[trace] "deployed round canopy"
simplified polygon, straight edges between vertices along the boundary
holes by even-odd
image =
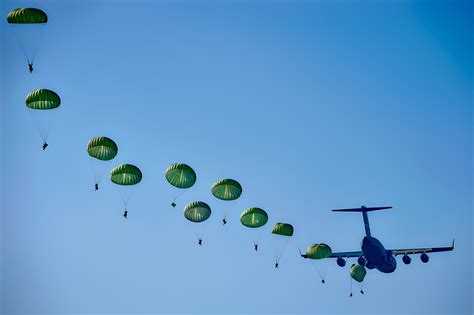
[[[293,235],[294,229],[292,225],[287,223],[276,223],[272,231],[272,234],[280,235],[285,236],[291,237]]]
[[[200,201],[194,201],[185,206],[184,210],[184,214],[185,218],[192,222],[198,223],[206,220],[210,217],[211,213],[211,209],[208,204],[205,203]]]
[[[53,91],[46,89],[37,89],[29,93],[26,98],[26,106],[31,109],[38,110],[48,110],[56,108],[60,106],[61,101],[59,95]]]
[[[320,244],[316,244],[310,245],[307,249],[306,253],[308,257],[308,258],[315,259],[322,259],[327,258],[332,254],[332,250],[329,245],[322,243],[318,243]]]
[[[93,137],[89,142],[87,147],[87,151],[90,156],[99,160],[106,161],[112,160],[116,156],[118,152],[118,148],[115,142],[111,139],[107,137]]]
[[[356,264],[353,264],[350,269],[350,274],[352,278],[358,282],[362,282],[364,279],[366,274],[366,270],[364,266]]]
[[[237,199],[241,196],[242,192],[242,188],[240,184],[236,180],[230,179],[222,179],[217,181],[213,184],[211,189],[212,193],[215,197],[219,199],[228,201]]]
[[[254,207],[246,210],[241,214],[240,219],[241,223],[245,226],[251,228],[257,228],[262,226],[266,224],[268,220],[268,216],[267,214],[263,209]]]
[[[183,189],[192,187],[196,181],[196,174],[192,168],[188,165],[183,163],[176,163],[169,166],[165,172],[165,176],[168,182],[175,187]]]
[[[13,10],[8,14],[7,19],[8,23],[13,24],[30,24],[47,23],[48,18],[45,12],[39,9],[33,8],[18,8]]]
[[[116,184],[121,185],[125,185],[125,186],[138,184],[142,178],[142,174],[139,168],[133,165],[129,164],[121,164],[111,170],[111,181]]]

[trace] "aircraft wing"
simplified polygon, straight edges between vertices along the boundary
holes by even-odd
[[[453,242],[451,246],[447,247],[434,247],[422,248],[402,249],[393,249],[391,250],[394,256],[407,254],[412,254],[438,252],[452,251],[454,248],[454,239]]]
[[[363,252],[361,251],[355,251],[351,252],[343,252],[333,253],[327,258],[336,258],[340,257],[345,258],[354,257],[358,257],[363,256]]]

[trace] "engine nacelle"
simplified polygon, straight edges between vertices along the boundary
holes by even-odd
[[[405,254],[402,259],[403,263],[405,263],[407,265],[411,263],[411,258],[407,255]]]
[[[366,259],[362,256],[360,256],[357,261],[359,265],[364,266],[365,266],[366,263]]]
[[[341,257],[338,257],[336,261],[338,266],[343,267],[346,265],[346,261]]]
[[[429,261],[429,257],[426,253],[422,253],[420,256],[420,258],[423,263],[427,263]]]

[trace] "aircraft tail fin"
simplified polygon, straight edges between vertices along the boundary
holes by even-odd
[[[363,217],[366,236],[371,237],[370,225],[369,224],[368,216],[367,212],[374,211],[383,210],[392,208],[391,206],[381,207],[368,207],[362,206],[359,208],[339,209],[335,209],[331,211],[338,212],[358,212],[362,213]]]
[[[391,206],[381,207],[367,207],[363,206],[359,208],[340,209],[334,209],[331,211],[336,212],[368,212],[382,210],[390,209],[392,208]]]

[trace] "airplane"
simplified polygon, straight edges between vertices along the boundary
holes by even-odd
[[[411,257],[408,255],[421,254],[420,259],[423,263],[427,263],[429,259],[428,253],[451,251],[454,249],[454,239],[451,246],[447,247],[399,249],[385,249],[381,242],[371,235],[370,227],[368,219],[368,212],[389,209],[393,207],[367,207],[363,206],[359,208],[341,209],[333,209],[334,212],[362,212],[365,229],[365,236],[362,240],[361,245],[361,251],[345,252],[332,253],[328,258],[336,258],[338,266],[343,267],[347,264],[344,258],[357,257],[359,265],[363,265],[369,269],[376,269],[384,273],[391,273],[395,271],[397,264],[395,257],[399,255],[403,255],[402,261],[407,265],[411,263]],[[307,254],[303,254],[299,254],[304,258],[308,258]]]

